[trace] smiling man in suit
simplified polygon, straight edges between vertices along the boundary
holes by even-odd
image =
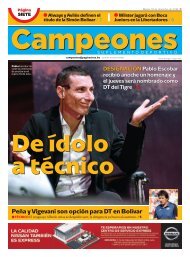
[[[81,165],[81,158],[85,157],[87,164],[95,160],[98,165],[93,168],[99,171],[99,165],[103,162],[109,159],[113,160],[120,168],[130,176],[138,167],[141,154],[145,129],[144,120],[158,109],[166,100],[168,96],[165,96],[152,105],[148,106],[150,101],[147,98],[138,109],[134,112],[130,121],[127,125],[127,133],[125,137],[119,131],[114,122],[113,116],[111,113],[91,107],[94,100],[94,85],[90,73],[85,69],[80,66],[69,66],[61,71],[57,76],[56,83],[56,91],[61,103],[45,112],[34,114],[19,133],[26,136],[31,141],[37,138],[42,140],[44,146],[42,152],[35,152],[30,149],[28,151],[33,159],[34,158],[42,164],[44,158],[51,156],[51,161],[54,165],[61,160],[65,163],[75,161]],[[74,167],[71,174],[66,174],[60,175],[55,172],[48,177],[57,196],[62,197],[83,197],[89,195],[97,195],[107,198],[118,198],[115,193],[106,192],[106,188],[104,176],[100,171],[95,174],[91,174],[87,169],[86,174],[76,174]],[[65,152],[56,151],[52,153],[49,150],[49,145],[48,136],[56,134],[55,141],[57,141],[66,135],[70,135],[70,144],[75,140],[79,138],[86,143],[88,135],[91,135],[93,142],[99,139],[105,140],[108,146],[105,152],[99,152],[94,149],[90,151],[85,150],[80,152],[76,152],[72,150]],[[13,152],[15,160],[20,160],[28,162],[22,154]],[[63,169],[66,169],[63,164]]]

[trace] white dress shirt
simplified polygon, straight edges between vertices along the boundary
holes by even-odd
[[[58,184],[56,188],[56,192],[57,196],[63,197],[76,196],[84,196],[88,195],[88,190],[90,186],[91,182],[91,175],[86,170],[86,174],[80,174],[80,168],[78,174],[75,174],[75,168],[73,165],[72,170],[72,175],[68,174],[70,175],[65,174],[60,176]],[[70,147],[70,151],[68,152],[63,152],[63,161],[67,163],[67,162],[71,162],[74,161],[78,162],[80,167],[82,157],[86,157],[86,163],[88,163],[90,159],[90,153],[85,150],[81,152],[76,152]],[[72,138],[70,136],[70,145],[71,145],[74,140],[79,139],[83,140],[86,144],[86,135],[84,126],[85,124],[85,116],[84,116],[81,121],[77,129],[73,135]],[[63,135],[71,135],[70,127],[69,127],[67,123],[62,116],[60,112],[60,116],[62,127]],[[66,164],[61,167],[63,170],[67,170]]]

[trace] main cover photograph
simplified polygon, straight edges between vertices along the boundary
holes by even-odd
[[[177,204],[181,204],[181,110],[181,61],[72,61],[9,61],[9,204],[72,204],[110,204],[127,205],[150,204],[150,211],[153,218],[156,206],[151,204],[150,190],[157,192],[163,189],[169,193],[173,189],[177,194]]]

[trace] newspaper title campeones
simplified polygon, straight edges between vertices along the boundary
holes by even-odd
[[[99,171],[104,174],[109,174],[113,172],[114,167],[112,163],[108,161],[105,161],[99,164],[97,161],[86,162],[86,157],[82,157],[80,163],[76,161],[67,162],[61,161],[58,162],[54,165],[51,161],[51,156],[43,158],[43,162],[41,163],[35,159],[31,159],[31,169],[32,173],[36,175],[40,174],[39,167],[42,172],[48,175],[53,174],[54,171],[61,175],[69,175],[73,174],[73,168],[75,174],[85,174],[88,172],[95,175],[98,174]],[[60,139],[55,142],[54,138],[56,137],[56,133],[52,135],[48,136],[49,142],[49,153],[57,151],[60,152],[70,152],[70,148],[71,149],[76,152],[82,152],[85,150],[89,152],[95,150],[98,152],[105,152],[108,148],[108,142],[103,139],[98,139],[93,142],[92,135],[87,135],[87,141],[85,142],[80,139],[76,139],[71,142],[69,135],[65,135],[63,139]],[[39,139],[35,139],[30,142],[26,136],[22,135],[13,135],[13,152],[23,152],[30,148],[34,152],[43,152],[43,142]],[[14,161],[14,166],[12,170],[13,174],[17,175],[20,174],[25,174],[25,167],[23,161]],[[21,146],[19,143],[21,139],[23,143]],[[66,166],[66,169],[62,169],[62,166]]]
[[[134,34],[133,33],[128,36],[122,33],[118,33],[113,35],[114,36],[109,36],[105,33],[100,33],[93,37],[91,34],[87,33],[72,35],[74,34],[68,33],[64,34],[60,33],[55,34],[51,33],[47,35],[40,33],[31,34],[31,32],[27,29],[22,28],[15,31],[12,36],[12,43],[14,47],[20,50],[25,50],[31,48],[35,50],[55,50],[58,46],[58,49],[63,50],[69,49],[70,50],[75,50],[77,54],[82,54],[84,50],[89,50],[94,46],[101,50],[109,49],[110,46],[114,47],[117,50],[123,50],[129,46],[131,50],[135,50],[139,47],[141,50],[145,50],[147,46],[153,50],[158,50],[162,48],[169,50],[174,50],[179,45],[176,41],[177,35],[174,33],[166,33],[163,37],[157,33],[153,33],[147,36],[142,33]]]

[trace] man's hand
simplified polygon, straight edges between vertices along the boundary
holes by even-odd
[[[141,106],[136,109],[132,116],[132,118],[130,124],[134,126],[139,127],[141,122],[143,121],[152,114],[167,100],[168,96],[166,95],[153,104],[149,106],[146,106],[151,102],[149,101],[151,100],[147,99],[141,104]]]
[[[14,161],[20,161],[26,164],[29,164],[30,162],[30,156],[31,156],[27,151],[21,152],[14,152],[13,149],[13,142],[10,142],[10,148],[12,152],[12,154]]]

